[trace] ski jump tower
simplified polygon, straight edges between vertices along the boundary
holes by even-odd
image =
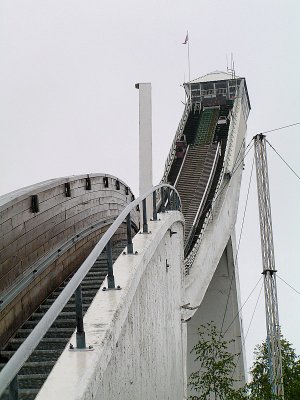
[[[187,103],[167,160],[163,180],[175,186],[179,193],[182,201],[182,211],[185,218],[184,250],[185,260],[185,309],[184,318],[186,322],[187,348],[187,375],[197,369],[191,350],[198,340],[197,329],[203,323],[214,321],[218,328],[230,338],[235,340],[232,349],[233,353],[241,353],[235,373],[238,380],[244,382],[244,357],[242,323],[240,317],[235,318],[239,308],[239,282],[236,258],[235,225],[237,213],[245,147],[246,126],[250,105],[245,78],[236,77],[234,73],[216,71],[184,84],[187,96]]]
[[[136,199],[127,185],[116,177],[106,174],[95,174],[55,179],[13,192],[0,198],[1,265],[0,274],[0,397],[18,399],[56,400],[93,399],[153,400],[162,399],[182,400],[192,393],[187,393],[187,377],[198,368],[190,351],[198,340],[197,329],[203,323],[213,321],[228,339],[235,339],[230,350],[239,354],[234,377],[243,383],[245,376],[242,322],[239,313],[239,283],[236,259],[235,227],[244,157],[246,127],[250,104],[245,80],[231,72],[216,71],[185,84],[187,102],[167,159],[162,182]]]

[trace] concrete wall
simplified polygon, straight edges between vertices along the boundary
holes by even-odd
[[[117,178],[109,175],[94,174],[56,179],[34,185],[0,197],[0,299],[18,285],[24,276],[31,276],[29,285],[11,301],[5,308],[0,305],[0,349],[8,339],[50,293],[80,265],[106,230],[108,225],[117,217],[119,213],[132,199],[132,193],[124,182],[119,181],[119,189],[117,189]],[[60,255],[54,262],[50,263],[42,273],[34,272],[39,270],[39,264],[55,253]],[[39,203],[39,212],[32,212],[32,195],[37,195]],[[63,251],[63,247],[70,239],[75,243],[67,251]],[[65,183],[70,183],[70,197],[66,197]],[[87,188],[87,178],[90,178],[90,189]],[[108,179],[108,187],[105,187],[104,178]],[[133,215],[133,220],[138,223],[137,215]],[[124,236],[121,229],[119,235]]]
[[[222,322],[221,317],[225,313],[226,299],[230,290],[230,299],[225,318],[225,329],[239,308],[240,302],[238,272],[234,265],[236,260],[235,237],[235,227],[237,215],[243,164],[242,159],[244,152],[243,142],[246,134],[246,124],[239,99],[235,105],[236,113],[231,123],[230,131],[231,139],[229,140],[231,148],[227,152],[227,159],[225,163],[231,175],[225,175],[222,182],[217,200],[213,208],[213,217],[206,228],[194,262],[185,281],[185,303],[189,303],[193,307],[201,305],[198,310],[184,310],[184,319],[189,321],[187,325],[188,335],[187,343],[188,349],[187,375],[191,373],[195,367],[193,359],[189,353],[196,342],[196,330],[203,323],[213,321],[220,330]],[[241,351],[243,331],[241,321],[239,317],[228,332],[227,339],[235,339],[237,344],[230,349],[233,353]],[[236,378],[243,382],[245,373],[244,358],[242,353],[236,373]],[[234,269],[235,273],[232,288],[229,283]]]
[[[237,387],[244,385],[245,381],[245,368],[243,355],[242,331],[242,323],[241,318],[237,315],[240,307],[238,288],[239,284],[238,273],[233,254],[232,240],[230,239],[222,255],[215,272],[203,299],[200,306],[192,317],[187,323],[187,376],[190,376],[191,373],[200,369],[199,362],[195,362],[195,353],[190,352],[199,340],[198,329],[201,325],[213,322],[217,329],[222,331],[227,341],[234,340],[228,347],[228,351],[234,354],[242,353],[234,359],[239,364],[235,370],[234,379],[239,380],[236,384]],[[189,388],[188,392],[189,396],[197,394]]]
[[[119,291],[99,291],[84,318],[86,332],[87,344],[93,346],[94,351],[71,351],[66,349],[55,366],[39,394],[36,400],[56,400],[60,398],[67,400],[83,399],[106,400],[112,399],[133,400],[147,399],[182,400],[185,395],[185,353],[186,347],[184,330],[182,333],[181,310],[183,291],[183,218],[181,213],[173,211],[160,215],[160,221],[149,223],[151,234],[137,234],[134,239],[134,249],[138,251],[138,255],[121,255],[114,266],[116,283],[123,288]],[[169,228],[178,233],[170,236]],[[76,342],[73,335],[71,342]]]
[[[224,190],[222,194],[223,199],[220,208],[208,225],[206,229],[199,249],[192,267],[186,277],[186,302],[190,302],[192,306],[201,304],[204,296],[213,276],[225,248],[234,230],[236,219],[242,168],[240,167],[236,174],[232,177],[228,185]],[[186,318],[190,317],[195,313],[186,311]]]

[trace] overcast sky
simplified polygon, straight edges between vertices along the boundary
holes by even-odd
[[[136,194],[138,186],[138,93],[134,86],[135,82],[152,82],[154,184],[161,179],[165,160],[183,110],[184,93],[181,84],[188,77],[187,60],[187,46],[181,45],[189,29],[191,60],[191,79],[215,70],[226,70],[226,55],[234,54],[236,73],[246,78],[252,109],[248,122],[248,141],[256,133],[300,121],[300,98],[299,76],[300,64],[299,38],[300,3],[296,0],[255,0],[249,1],[227,0],[146,1],[138,0],[119,1],[39,0],[0,0],[0,163],[1,171],[0,194],[51,178],[83,173],[100,172],[113,174],[127,182]],[[272,151],[268,149],[276,263],[279,275],[300,292],[300,278],[298,250],[300,218],[299,214],[300,182]],[[256,183],[253,178],[239,255],[242,300],[246,299],[262,272],[256,192]],[[278,279],[280,319],[284,336],[293,343],[300,353],[300,296]],[[268,140],[299,174],[300,125],[267,135]],[[249,365],[251,364],[253,347],[265,337],[265,320],[262,294],[246,341]],[[240,207],[244,208],[253,152],[247,156]],[[245,332],[248,328],[258,294],[259,287],[244,308]],[[240,231],[240,222],[237,227],[237,236]]]

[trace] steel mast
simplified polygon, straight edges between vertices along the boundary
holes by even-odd
[[[272,389],[272,393],[280,399],[284,399],[284,393],[282,371],[281,346],[280,339],[281,338],[279,321],[276,278],[276,274],[274,254],[270,199],[268,173],[266,146],[265,135],[259,134],[254,137],[258,199],[261,237],[261,245],[263,269],[264,281],[265,303],[266,316],[267,336],[269,371],[269,378]]]

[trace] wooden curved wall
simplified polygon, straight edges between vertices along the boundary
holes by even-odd
[[[83,239],[79,237],[71,248],[65,252],[33,281],[6,307],[0,313],[0,349],[20,325],[24,322],[46,297],[68,277],[73,271],[77,269],[112,222],[119,214],[132,200],[132,193],[125,183],[110,175],[92,174],[87,175],[56,179],[31,186],[0,197],[0,297],[14,285],[44,257],[56,251],[68,241],[84,231],[88,231]],[[114,240],[120,240],[125,238],[126,226],[119,229]],[[134,222],[138,225],[138,215],[136,211],[132,217]],[[39,212],[34,212],[34,200],[38,206]],[[93,229],[93,224],[97,224],[97,228]]]

